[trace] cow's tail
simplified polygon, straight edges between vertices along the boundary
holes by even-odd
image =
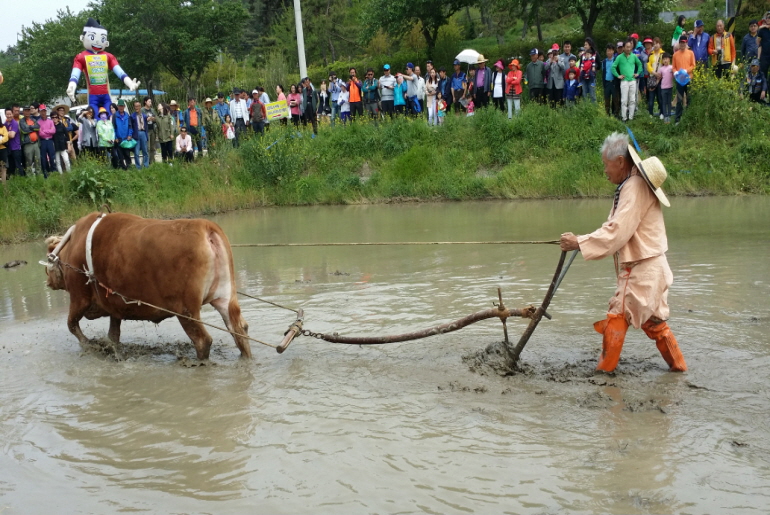
[[[229,273],[230,289],[230,293],[228,305],[228,316],[231,326],[231,330],[235,333],[243,335],[248,335],[248,325],[242,315],[241,309],[239,304],[236,284],[234,266],[232,254],[228,238],[221,229],[217,225],[216,232],[218,237],[219,249],[219,255],[227,260],[227,265]],[[251,358],[251,353],[249,340],[242,336],[233,335],[236,344],[241,351],[243,357]]]

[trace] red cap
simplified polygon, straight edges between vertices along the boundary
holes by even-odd
[[[638,40],[639,38],[638,34],[637,33],[633,33],[630,35],[630,39],[631,38]]]
[[[643,44],[650,43],[652,44],[653,43],[653,39],[651,37],[647,37],[643,40]]]
[[[554,43],[551,48],[551,50],[557,50],[558,52],[559,48],[559,45],[555,43]]]
[[[46,110],[47,112],[47,106],[44,104],[40,104],[38,108],[39,111]]]

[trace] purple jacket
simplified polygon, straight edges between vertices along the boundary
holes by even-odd
[[[5,126],[8,131],[15,131],[15,136],[9,140],[8,145],[8,149],[12,151],[16,151],[21,150],[21,144],[19,128],[18,122],[15,119],[11,118],[10,121],[6,121]]]

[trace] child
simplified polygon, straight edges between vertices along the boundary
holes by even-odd
[[[345,84],[340,85],[341,92],[338,97],[337,103],[340,107],[340,117],[344,125],[351,118],[350,111],[349,93]]]
[[[469,92],[466,96],[466,98],[468,102],[466,108],[466,116],[470,117],[474,115],[474,111],[475,107],[471,93]]]
[[[585,99],[590,98],[591,102],[596,102],[595,86],[596,68],[596,59],[594,55],[593,49],[589,48],[584,50],[581,59],[579,81],[580,80],[584,100]]]
[[[438,125],[443,125],[444,119],[446,112],[446,102],[444,101],[442,93],[439,90],[436,95],[436,99],[437,121]]]
[[[575,70],[571,69],[568,72],[568,79],[565,83],[564,88],[564,98],[566,101],[567,105],[574,105],[577,97],[579,96],[578,87],[579,83],[576,78],[577,74]]]
[[[234,145],[235,143],[234,141],[236,137],[235,131],[235,127],[232,121],[231,115],[226,113],[225,117],[224,122],[222,126],[222,131],[225,138],[229,141],[233,142]]]
[[[671,54],[667,53],[663,53],[661,60],[661,65],[658,69],[658,71],[661,75],[659,87],[660,89],[660,95],[661,110],[666,124],[670,123],[671,106],[674,76],[673,73],[673,68],[671,64]]]

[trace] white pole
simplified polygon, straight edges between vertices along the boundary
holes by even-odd
[[[304,40],[301,11],[300,0],[294,0],[294,8],[296,29],[300,72],[300,78],[303,78],[307,76],[307,68],[305,56]]]

